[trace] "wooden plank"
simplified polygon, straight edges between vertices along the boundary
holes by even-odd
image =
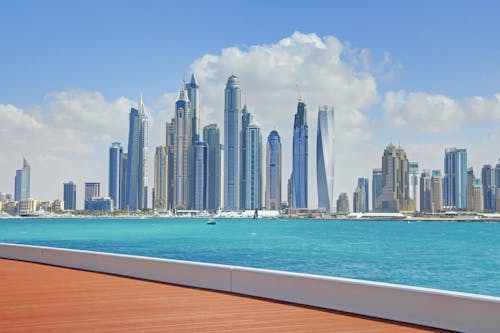
[[[337,332],[446,332],[443,331],[338,312],[212,291],[177,286],[110,275],[17,261],[0,259],[0,332],[85,332],[89,331],[124,332]]]

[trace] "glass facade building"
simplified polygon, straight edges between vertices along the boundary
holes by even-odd
[[[443,191],[443,203],[446,209],[466,209],[467,205],[467,153],[466,149],[460,148],[447,148],[445,151],[444,168]]]
[[[224,128],[224,208],[227,210],[239,210],[240,182],[240,152],[241,108],[241,97],[240,82],[236,76],[232,75],[228,78],[225,90]]]
[[[334,190],[334,155],[335,151],[334,146],[335,139],[334,132],[334,109],[326,106],[320,106],[318,113],[317,132],[316,155],[317,186],[318,196],[318,207],[320,211],[333,212],[334,202],[333,192]]]
[[[299,100],[294,120],[293,137],[293,149],[292,190],[292,208],[308,208],[308,136],[307,113],[306,104]]]
[[[109,196],[113,201],[113,205],[114,209],[120,209],[120,203],[121,205],[120,196],[121,190],[120,186],[122,185],[121,179],[121,175],[123,155],[123,149],[119,142],[113,142],[109,150]]]
[[[221,206],[221,156],[220,133],[217,124],[211,124],[204,127],[203,136],[204,141],[207,145],[208,152],[207,183],[207,191],[208,195],[207,202],[207,209],[213,211],[218,210]]]
[[[266,209],[273,210],[279,210],[281,206],[282,179],[281,168],[281,140],[277,130],[272,130],[267,139],[266,160],[266,180],[265,203]]]

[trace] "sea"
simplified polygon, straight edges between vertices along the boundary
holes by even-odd
[[[500,222],[362,221],[342,220],[216,219],[216,225],[208,225],[206,219],[174,218],[56,218],[25,218],[21,219],[0,219],[0,242],[14,243],[106,252],[279,270],[367,280],[496,296],[500,296]]]

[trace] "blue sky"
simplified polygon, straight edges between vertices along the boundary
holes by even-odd
[[[229,71],[238,71],[242,82],[243,102],[247,102],[263,126],[265,137],[272,128],[278,128],[283,137],[283,145],[291,145],[288,134],[296,102],[295,82],[275,84],[282,89],[290,88],[290,98],[282,103],[265,95],[272,92],[272,82],[288,76],[286,70],[268,77],[251,74],[268,65],[264,55],[287,58],[291,70],[310,72],[292,77],[302,86],[302,94],[310,110],[310,151],[315,152],[315,112],[320,102],[336,107],[338,121],[336,191],[352,192],[358,176],[370,177],[372,167],[377,167],[384,147],[391,140],[402,145],[425,168],[442,168],[443,147],[454,145],[467,147],[477,175],[483,163],[495,163],[500,155],[494,143],[500,138],[500,97],[495,97],[500,91],[500,45],[498,41],[500,4],[493,1],[309,1],[299,5],[289,1],[201,1],[179,2],[153,1],[87,1],[78,3],[63,1],[11,1],[0,3],[0,140],[9,142],[11,148],[0,147],[1,192],[13,192],[13,177],[25,154],[31,160],[34,177],[32,192],[35,197],[48,199],[61,196],[61,181],[101,181],[106,189],[107,147],[112,140],[125,141],[127,133],[126,113],[142,91],[157,128],[151,139],[151,148],[162,143],[161,125],[172,116],[175,93],[194,70],[200,79],[202,100],[201,111],[202,122],[221,122],[223,101],[220,97]],[[340,66],[331,65],[319,51],[326,47],[332,59],[339,55]],[[277,110],[275,124],[266,119],[268,108]],[[308,63],[301,65],[293,63],[294,52]],[[284,160],[284,184],[289,170],[289,161]],[[315,164],[310,164],[310,177],[315,177]],[[293,48],[279,42],[291,38]],[[327,82],[319,90],[314,80]],[[243,61],[254,67],[247,74]],[[264,92],[258,88],[268,84],[271,88]],[[72,130],[65,133],[62,123]],[[62,166],[50,173],[54,165]],[[124,124],[112,127],[119,120]],[[74,151],[63,144],[75,146]]]

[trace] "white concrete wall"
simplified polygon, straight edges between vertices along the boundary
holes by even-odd
[[[500,298],[432,289],[322,276],[238,267],[113,254],[0,243],[0,257],[121,275],[182,285],[225,291],[283,301],[320,307],[365,315],[463,332],[486,333],[500,333]]]

